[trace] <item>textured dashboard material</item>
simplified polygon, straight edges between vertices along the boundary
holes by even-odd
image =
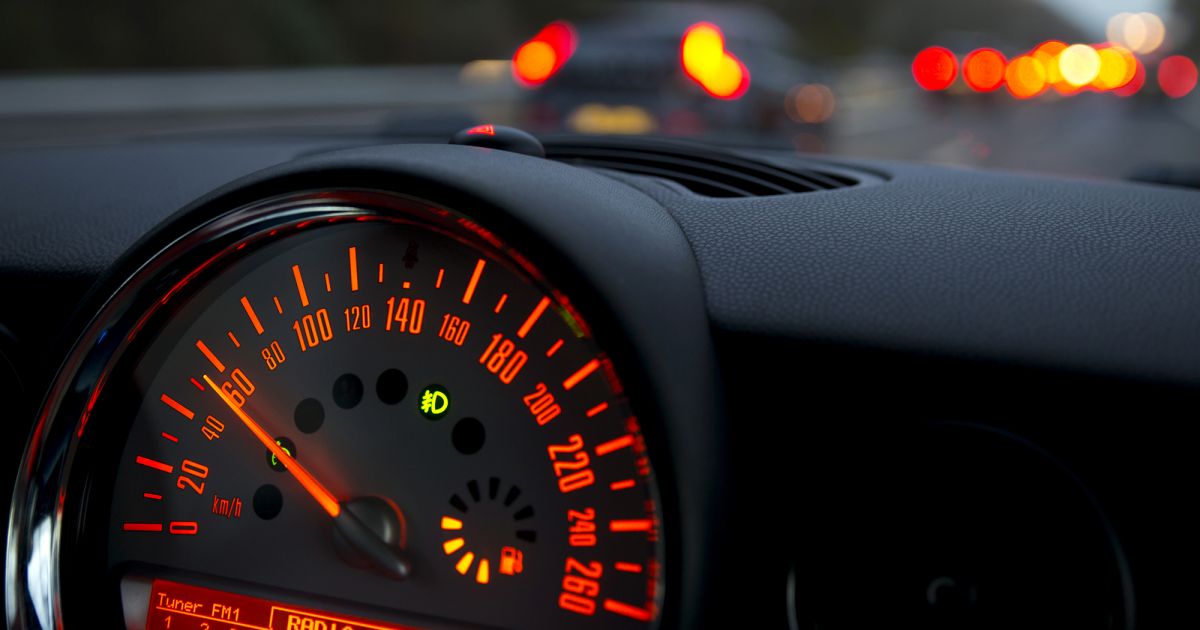
[[[716,200],[651,192],[675,214],[697,254],[715,325],[727,330],[984,359],[1025,362],[1042,366],[1200,383],[1200,206],[1200,193],[1136,184],[1074,180],[917,165],[862,163],[893,175],[887,184],[799,195],[739,200]]]
[[[888,183],[822,192],[747,199],[710,199],[644,187],[676,216],[698,256],[713,322],[719,329],[990,359],[1187,382],[1200,382],[1200,329],[1200,193],[1138,184],[1073,180],[918,165],[859,163],[892,176]],[[189,201],[223,183],[249,172],[345,141],[231,141],[213,140],[7,151],[0,153],[0,186],[12,211],[0,216],[0,280],[9,286],[45,289],[46,277],[60,277],[75,295],[145,231]],[[22,336],[39,336],[63,322],[48,317],[28,318],[11,299],[0,308],[0,321]]]

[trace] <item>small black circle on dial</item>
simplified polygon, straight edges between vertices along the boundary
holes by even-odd
[[[376,392],[379,399],[384,403],[390,405],[394,405],[402,401],[406,395],[408,386],[408,382],[404,373],[396,368],[388,369],[381,373],[377,380],[376,387]]]
[[[332,394],[335,403],[342,409],[350,409],[356,406],[361,402],[364,392],[364,387],[361,379],[357,376],[350,373],[346,373],[337,378],[333,386]]]
[[[254,494],[252,501],[254,510],[257,516],[265,520],[270,520],[276,517],[281,511],[283,498],[281,492],[275,485],[269,484],[264,484],[258,488]]]
[[[477,419],[467,417],[457,422],[452,431],[452,442],[456,450],[465,455],[471,455],[482,449],[486,439],[486,432],[482,423]]]
[[[316,432],[322,425],[325,419],[325,412],[322,404],[314,398],[306,398],[299,403],[295,409],[294,414],[294,420],[297,427],[302,433],[310,434]]]

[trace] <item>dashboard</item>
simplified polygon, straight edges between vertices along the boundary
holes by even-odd
[[[484,124],[438,142],[268,135],[162,137],[127,143],[0,150],[0,392],[6,401],[11,507],[5,570],[8,627],[219,628],[700,627],[1157,628],[1194,618],[1196,539],[1193,403],[1200,383],[1200,192],[1165,187],[868,160],[820,159],[783,151],[644,139],[544,136]]]

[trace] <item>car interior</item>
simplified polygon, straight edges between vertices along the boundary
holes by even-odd
[[[6,625],[11,629],[712,628],[1156,629],[1196,625],[1200,518],[1191,502],[1200,469],[1191,417],[1200,392],[1200,8],[1181,0],[737,3],[466,2],[460,9],[414,2],[187,2],[156,5],[0,6],[0,382],[9,514],[4,563]]]

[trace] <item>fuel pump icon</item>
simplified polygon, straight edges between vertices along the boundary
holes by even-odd
[[[507,575],[515,575],[521,573],[523,569],[523,553],[519,550],[510,546],[506,546],[501,549],[500,568],[499,566],[500,573]]]

